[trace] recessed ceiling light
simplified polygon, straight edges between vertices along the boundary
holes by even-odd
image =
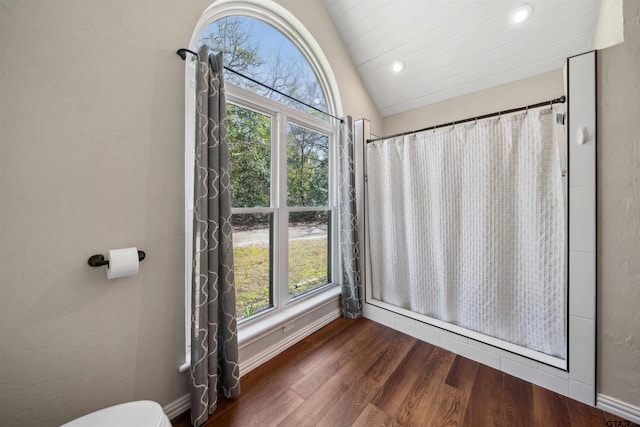
[[[405,68],[405,64],[404,62],[400,60],[397,60],[393,62],[392,67],[393,71],[398,72],[403,71]]]
[[[517,24],[521,23],[525,21],[531,17],[533,12],[533,8],[530,4],[526,4],[521,7],[515,10],[512,15],[512,21]]]

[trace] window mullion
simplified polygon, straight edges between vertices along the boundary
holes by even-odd
[[[278,260],[279,274],[276,281],[274,281],[274,302],[277,296],[278,307],[285,307],[288,302],[288,259],[289,245],[288,232],[289,212],[287,204],[287,117],[285,113],[281,111],[278,116],[278,133],[276,141],[278,160],[277,159],[278,171],[278,191],[277,198],[279,206],[278,234],[279,240],[278,252],[276,258]]]
[[[331,246],[330,250],[333,255],[328,261],[331,267],[330,270],[332,272],[330,281],[334,282],[341,281],[340,277],[335,275],[339,271],[339,263],[340,259],[339,252],[339,234],[340,220],[337,207],[338,203],[338,187],[339,183],[338,176],[338,133],[334,132],[330,137],[329,152],[329,166],[328,171],[329,175],[328,180],[329,195],[328,202],[330,209],[328,210],[331,220],[331,226],[329,231]]]
[[[231,208],[231,213],[232,215],[237,214],[250,214],[269,213],[273,213],[277,210],[274,208]]]
[[[309,206],[311,207],[301,206],[289,207],[288,210],[290,213],[293,212],[303,212],[324,211],[328,211],[334,208],[333,207],[332,205],[327,205],[325,206]]]

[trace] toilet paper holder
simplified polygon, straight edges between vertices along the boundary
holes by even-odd
[[[104,266],[104,265],[109,266],[109,261],[104,259],[104,255],[100,254],[98,254],[91,256],[88,260],[88,264],[93,267],[97,267]],[[141,261],[145,259],[146,255],[144,251],[138,250],[138,260]]]

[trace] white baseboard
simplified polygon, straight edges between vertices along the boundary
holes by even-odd
[[[341,309],[336,309],[310,324],[294,333],[240,364],[240,373],[241,377],[284,351],[313,333],[341,316]],[[187,394],[162,407],[169,419],[173,419],[190,409],[190,395]]]
[[[284,351],[295,344],[341,316],[341,309],[336,309],[285,338],[279,341],[274,345],[246,360],[240,364],[240,373],[241,377]]]
[[[165,413],[170,420],[175,418],[190,409],[190,404],[191,400],[190,398],[190,394],[185,394],[185,395],[166,405],[162,408]]]
[[[640,408],[626,403],[605,395],[599,394],[598,393],[596,401],[596,407],[602,410],[618,416],[640,425]]]

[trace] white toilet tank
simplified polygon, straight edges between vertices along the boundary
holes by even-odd
[[[59,427],[171,427],[171,423],[159,404],[152,401],[134,401],[112,406],[83,416]]]

